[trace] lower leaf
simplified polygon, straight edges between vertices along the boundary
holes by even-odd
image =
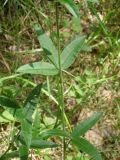
[[[93,158],[95,159],[93,160],[102,160],[102,158],[100,154],[96,148],[96,147],[91,144],[91,143],[84,139],[79,137],[76,137],[78,138],[74,138],[72,141],[74,145],[75,144],[79,150],[80,150],[88,154],[89,155]]]

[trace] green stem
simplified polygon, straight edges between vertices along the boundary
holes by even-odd
[[[11,142],[8,147],[6,151],[1,155],[0,160],[4,159],[4,158],[7,154],[9,150],[13,147],[15,141],[18,137],[20,133],[20,132],[19,130],[16,136]]]
[[[19,151],[15,151],[8,153],[5,155],[3,156],[5,157],[0,157],[0,160],[7,160],[11,158],[15,158],[19,157]]]
[[[59,72],[58,88],[59,92],[59,105],[61,109],[61,110],[62,126],[64,132],[65,130],[65,120],[64,115],[65,111],[64,107],[65,109],[64,104],[64,97],[63,82],[63,77],[62,72],[61,59],[60,44],[60,40],[59,25],[59,9],[58,2],[56,2],[56,23],[57,39],[58,55]],[[65,160],[65,138],[63,138],[62,154],[62,160]]]

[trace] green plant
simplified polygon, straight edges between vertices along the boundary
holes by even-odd
[[[85,154],[78,153],[77,155],[73,157],[74,156],[69,156],[68,155],[67,160],[91,160],[84,155]]]
[[[15,118],[14,121],[18,121],[20,123],[16,129],[17,134],[16,135],[14,130],[13,133],[13,137],[10,143],[9,142],[9,146],[5,153],[2,155],[0,159],[6,159],[19,156],[22,159],[26,159],[28,158],[28,154],[29,148],[38,148],[42,149],[47,148],[57,147],[57,144],[40,139],[40,137],[38,137],[39,132],[38,129],[37,131],[39,123],[38,125],[39,118],[37,114],[37,112],[34,116],[34,122],[32,117],[34,112],[36,108],[38,103],[37,101],[41,91],[42,85],[40,84],[35,87],[28,96],[24,103],[22,107],[20,107],[17,103],[17,102],[12,101],[8,98],[4,96],[1,96],[0,99],[0,104],[6,108],[13,116]],[[19,149],[9,153],[7,153],[15,144],[17,145]]]
[[[10,153],[13,157],[13,155],[18,156],[22,159],[28,159],[29,151],[30,148],[41,148],[41,149],[49,147],[57,147],[58,145],[52,142],[44,141],[44,139],[48,139],[52,136],[56,136],[62,137],[63,142],[62,145],[62,159],[65,160],[66,156],[66,148],[69,143],[67,145],[67,141],[72,142],[79,150],[84,152],[88,154],[92,157],[97,160],[102,160],[101,156],[95,147],[86,140],[80,136],[86,132],[98,121],[102,114],[103,113],[96,113],[87,119],[83,121],[79,124],[72,130],[65,112],[64,95],[63,73],[68,73],[66,70],[70,67],[81,50],[86,50],[87,46],[85,42],[85,36],[78,36],[73,39],[61,52],[60,40],[59,25],[59,7],[57,2],[55,2],[56,6],[56,22],[57,44],[57,49],[50,38],[45,34],[41,26],[37,25],[38,24],[34,25],[34,29],[37,33],[38,39],[47,59],[47,61],[36,62],[24,65],[18,68],[17,72],[24,74],[30,74],[50,76],[56,76],[57,80],[57,86],[58,86],[57,90],[58,108],[61,112],[61,118],[58,119],[61,120],[62,130],[58,128],[54,128],[45,132],[44,132],[39,135],[39,132],[33,124],[39,124],[39,122],[33,123],[32,116],[37,104],[35,100],[39,97],[39,94],[42,88],[41,84],[35,87],[26,100],[22,108],[22,109],[14,102],[5,97],[0,97],[0,104],[3,106],[12,108],[8,110],[11,114],[11,110],[13,110],[13,106],[16,107],[12,115],[20,121],[21,128],[19,129],[18,133],[13,140],[5,153],[1,157],[1,159],[10,157]],[[63,5],[65,5],[68,10],[76,17],[79,16],[77,7],[72,0],[63,0],[59,2]],[[18,150],[15,152],[7,153],[11,148],[11,146],[15,141],[19,148],[19,155]],[[38,121],[38,116],[36,113],[35,120]],[[71,130],[67,130],[66,128],[67,127]]]

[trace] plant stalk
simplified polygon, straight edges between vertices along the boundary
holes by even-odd
[[[16,136],[9,145],[6,151],[0,156],[0,160],[4,159],[4,158],[7,154],[10,149],[11,149],[14,144],[14,142],[18,137],[20,133],[20,131],[19,131]]]
[[[64,100],[64,96],[63,81],[62,69],[61,62],[61,58],[60,43],[60,39],[59,24],[59,9],[58,2],[56,2],[56,25],[57,39],[58,55],[58,59],[59,71],[59,75],[58,79],[59,77],[58,83],[59,99],[59,105],[61,109],[61,114],[62,124],[62,128],[64,132],[65,130],[65,120],[64,116],[65,112]],[[62,160],[65,160],[65,139],[63,136],[62,151]]]

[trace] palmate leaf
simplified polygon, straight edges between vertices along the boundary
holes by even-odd
[[[96,160],[102,160],[102,158],[100,154],[97,150],[96,147],[91,144],[91,143],[84,139],[83,138],[77,137],[78,138],[74,138],[72,141],[74,145],[75,144],[79,150],[85,152],[86,153]]]
[[[34,74],[49,75],[54,75],[58,74],[58,71],[55,67],[55,66],[49,63],[45,62],[35,62],[33,63],[27,64],[22,66],[17,69],[17,72],[22,73]]]
[[[85,36],[81,36],[77,37],[70,43],[66,46],[61,55],[62,70],[63,69],[67,69],[74,61],[76,57],[82,49],[83,49],[85,40]]]
[[[88,118],[84,120],[74,128],[72,133],[71,134],[72,137],[75,138],[80,136],[87,132],[90,128],[91,129],[100,118],[102,115],[102,114],[100,111],[99,113],[95,113],[91,116]]]
[[[56,48],[52,41],[46,34],[45,32],[44,34],[44,32],[41,27],[41,26],[36,24],[36,25],[33,26],[34,29],[36,33],[40,44],[46,54],[46,55],[54,65],[58,67],[59,66],[58,63],[58,53]]]
[[[4,96],[0,96],[0,106],[4,106],[8,108],[13,108],[17,109],[21,107],[17,104],[17,102],[10,99]]]
[[[73,0],[58,0],[61,4],[65,6],[71,14],[75,17],[79,17],[79,11],[76,5]]]

